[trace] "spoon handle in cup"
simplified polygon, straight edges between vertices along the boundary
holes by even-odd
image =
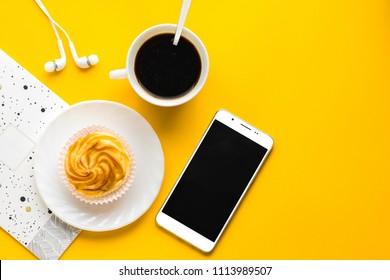
[[[191,4],[192,0],[183,0],[179,19],[175,34],[173,42],[174,45],[177,45],[181,35],[186,18]]]

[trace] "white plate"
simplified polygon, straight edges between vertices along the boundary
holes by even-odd
[[[164,168],[164,158],[162,148],[159,140],[153,129],[145,119],[133,110],[121,104],[107,101],[89,101],[73,105],[58,115],[46,128],[38,142],[35,153],[34,174],[38,190],[49,209],[61,219],[67,223],[80,229],[94,231],[105,231],[117,229],[133,222],[149,209],[159,192],[163,178]],[[65,186],[61,180],[57,167],[61,150],[69,138],[78,131],[90,125],[102,125],[114,131],[125,139],[133,151],[136,162],[135,176],[132,186],[122,197],[112,203],[101,205],[90,205],[75,198]]]

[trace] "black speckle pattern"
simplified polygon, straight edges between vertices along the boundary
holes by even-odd
[[[16,128],[35,144],[37,142],[39,133],[52,118],[61,111],[68,106],[66,103],[41,83],[27,71],[6,55],[0,50],[0,137],[8,126],[12,125]],[[14,171],[9,167],[0,159],[0,226],[14,237],[22,244],[27,246],[45,223],[49,220],[52,214],[40,197],[37,190],[34,179],[34,167],[33,165],[35,152],[33,148],[25,157],[24,161]]]

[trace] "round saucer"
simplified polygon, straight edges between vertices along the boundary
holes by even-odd
[[[108,101],[89,101],[76,104],[63,111],[47,125],[36,146],[34,168],[34,176],[39,193],[50,210],[63,221],[77,228],[92,231],[106,231],[120,228],[133,222],[149,209],[159,192],[164,173],[164,157],[161,144],[155,132],[148,122],[137,112],[121,104]],[[102,125],[114,131],[123,137],[132,149],[136,162],[136,170],[133,183],[129,190],[120,198],[112,203],[101,205],[89,205],[79,200],[72,195],[61,180],[57,167],[61,151],[67,140],[76,132],[91,125]]]

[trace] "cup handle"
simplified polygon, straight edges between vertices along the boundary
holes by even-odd
[[[113,70],[109,72],[110,79],[118,80],[119,79],[126,79],[127,77],[127,70],[125,69],[116,69],[118,70]]]

